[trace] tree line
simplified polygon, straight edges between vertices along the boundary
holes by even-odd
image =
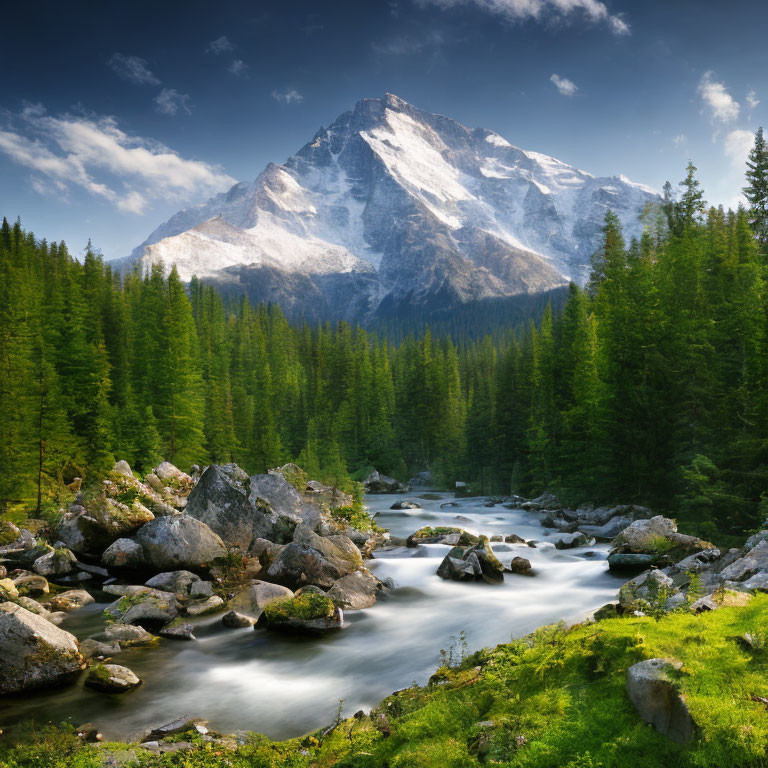
[[[234,461],[254,473],[293,459],[315,476],[333,482],[365,475],[372,467],[401,478],[428,467],[440,484],[468,481],[480,492],[532,494],[551,489],[568,501],[633,501],[647,503],[695,521],[703,530],[741,531],[756,524],[768,507],[768,293],[768,150],[760,130],[750,156],[745,193],[750,207],[732,211],[706,207],[692,163],[677,195],[667,184],[662,202],[643,211],[644,234],[626,244],[617,218],[609,212],[587,287],[570,286],[566,301],[545,308],[540,321],[524,329],[507,327],[478,339],[469,334],[434,335],[429,328],[393,341],[386,332],[336,324],[290,326],[277,306],[251,306],[245,298],[229,300],[195,278],[185,287],[174,269],[119,275],[89,246],[81,259],[73,258],[64,243],[46,242],[5,219],[0,230],[0,505],[42,511],[60,506],[75,475],[94,482],[120,457],[144,473],[164,457],[187,470],[194,463]]]

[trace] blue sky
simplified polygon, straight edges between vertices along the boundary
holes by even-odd
[[[107,258],[124,256],[174,211],[228,188],[236,180],[252,180],[270,160],[280,163],[359,99],[393,92],[422,109],[446,114],[469,126],[493,129],[517,146],[549,154],[598,175],[620,174],[659,189],[666,179],[679,181],[688,158],[695,160],[709,202],[735,205],[743,182],[743,163],[754,129],[767,120],[768,76],[765,54],[768,4],[757,0],[341,0],[332,2],[211,0],[115,3],[41,1],[4,8],[4,39],[0,51],[0,216],[17,217],[39,236],[64,240],[78,254],[90,236]]]

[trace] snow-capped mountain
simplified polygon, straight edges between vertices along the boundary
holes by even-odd
[[[611,209],[619,216],[628,235],[640,234],[639,212],[657,193],[622,177],[598,178],[548,156],[519,149],[491,130],[469,129],[447,117],[423,112],[389,93],[382,99],[364,99],[315,137],[283,165],[270,164],[253,183],[241,183],[201,205],[183,210],[156,229],[131,255],[145,267],[153,263],[175,264],[184,281],[195,275],[220,285],[246,291],[254,301],[278,301],[291,316],[359,320],[404,309],[437,309],[473,301],[549,290],[571,279],[583,283],[588,276],[590,255],[596,250],[606,210]]]

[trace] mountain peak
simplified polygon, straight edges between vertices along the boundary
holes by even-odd
[[[598,178],[541,153],[519,149],[491,130],[469,129],[450,118],[421,111],[391,92],[383,98],[364,99],[334,121],[281,166],[271,162],[252,184],[241,183],[201,206],[181,211],[154,232],[132,255],[146,265],[162,259],[166,266],[175,263],[183,280],[197,274],[249,293],[254,300],[276,301],[307,318],[364,320],[372,315],[397,311],[445,309],[463,303],[548,290],[572,279],[582,283],[588,278],[590,258],[598,246],[606,210],[618,215],[629,237],[640,234],[639,213],[655,194],[623,177]]]

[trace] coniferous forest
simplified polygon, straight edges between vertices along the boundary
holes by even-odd
[[[346,324],[292,327],[276,306],[250,306],[246,300],[225,299],[197,279],[185,287],[174,270],[120,275],[90,247],[77,259],[62,242],[48,242],[4,219],[0,239],[0,500],[2,508],[57,509],[67,484],[76,476],[95,479],[122,457],[141,472],[165,458],[180,466],[234,461],[253,473],[295,459],[312,475],[336,482],[377,469],[402,479],[428,468],[440,484],[468,481],[480,492],[534,494],[550,489],[566,500],[636,501],[674,512],[711,536],[754,528],[768,508],[768,151],[759,131],[747,173],[748,210],[708,209],[691,163],[677,195],[667,184],[663,203],[643,211],[644,236],[626,243],[615,215],[606,215],[602,247],[594,256],[591,280],[584,290],[572,284],[560,312],[548,305],[539,320],[479,338],[422,333],[390,342],[385,335]]]

